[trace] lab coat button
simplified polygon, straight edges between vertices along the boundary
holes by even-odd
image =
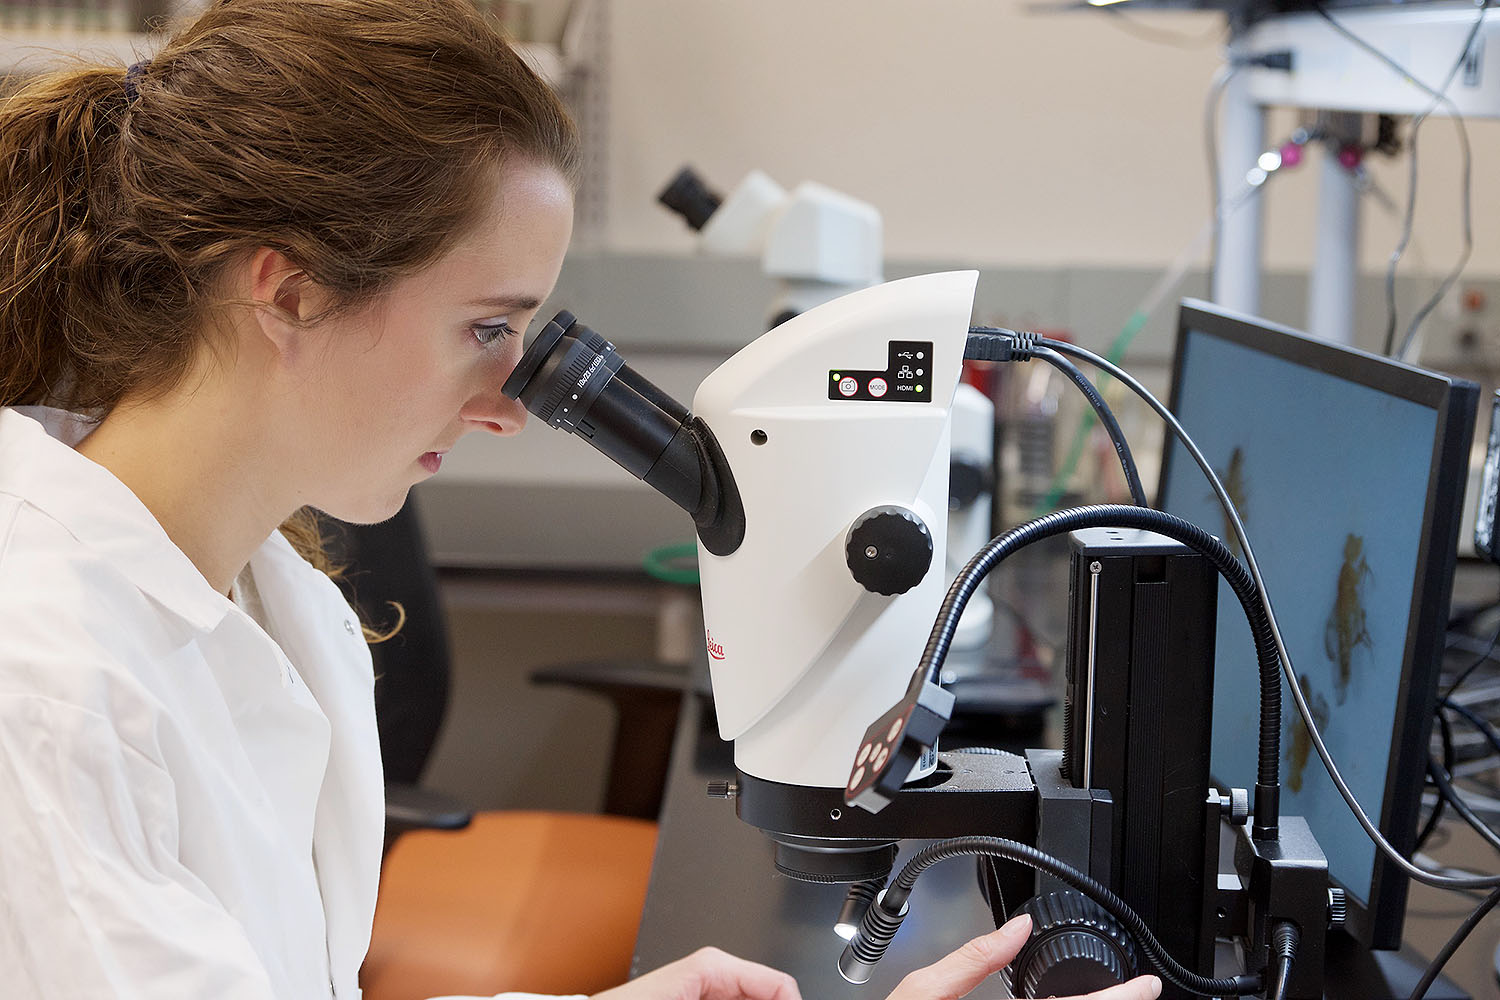
[[[346,618],[343,623],[345,631],[352,636],[356,634],[356,630],[353,621]]]

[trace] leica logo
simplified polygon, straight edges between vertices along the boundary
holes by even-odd
[[[725,653],[722,645],[714,641],[711,632],[706,632],[706,642],[707,650],[711,658],[717,660],[721,660],[725,659]]]

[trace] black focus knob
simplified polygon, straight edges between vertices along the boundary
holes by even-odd
[[[897,506],[881,506],[868,511],[856,520],[848,535],[846,546],[846,559],[854,579],[869,591],[888,596],[904,593],[919,584],[931,566],[934,549],[932,536],[924,522],[913,511]]]
[[[1115,919],[1092,901],[1078,893],[1069,891],[1031,898],[1017,912],[1030,912],[1033,919],[1033,933],[1006,971],[1006,978],[1015,997],[1077,996],[1091,993],[1128,980],[1135,975],[1137,963],[1134,945]]]

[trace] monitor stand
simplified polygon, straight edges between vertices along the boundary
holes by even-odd
[[[1365,949],[1346,934],[1336,933],[1328,936],[1324,987],[1326,1000],[1407,1000],[1430,961],[1405,944],[1399,951]],[[1474,1000],[1470,995],[1441,974],[1425,994],[1427,1000]]]

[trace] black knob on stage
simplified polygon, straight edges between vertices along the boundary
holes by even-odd
[[[1015,912],[1030,912],[1033,920],[1033,933],[1004,974],[1015,997],[1081,996],[1125,981],[1135,975],[1137,962],[1134,945],[1115,919],[1088,898],[1070,890],[1031,898]]]
[[[904,593],[917,585],[926,575],[932,563],[934,548],[932,536],[924,522],[912,511],[896,506],[881,506],[868,511],[857,520],[849,532],[846,545],[846,559],[854,579],[868,590],[888,596]]]

